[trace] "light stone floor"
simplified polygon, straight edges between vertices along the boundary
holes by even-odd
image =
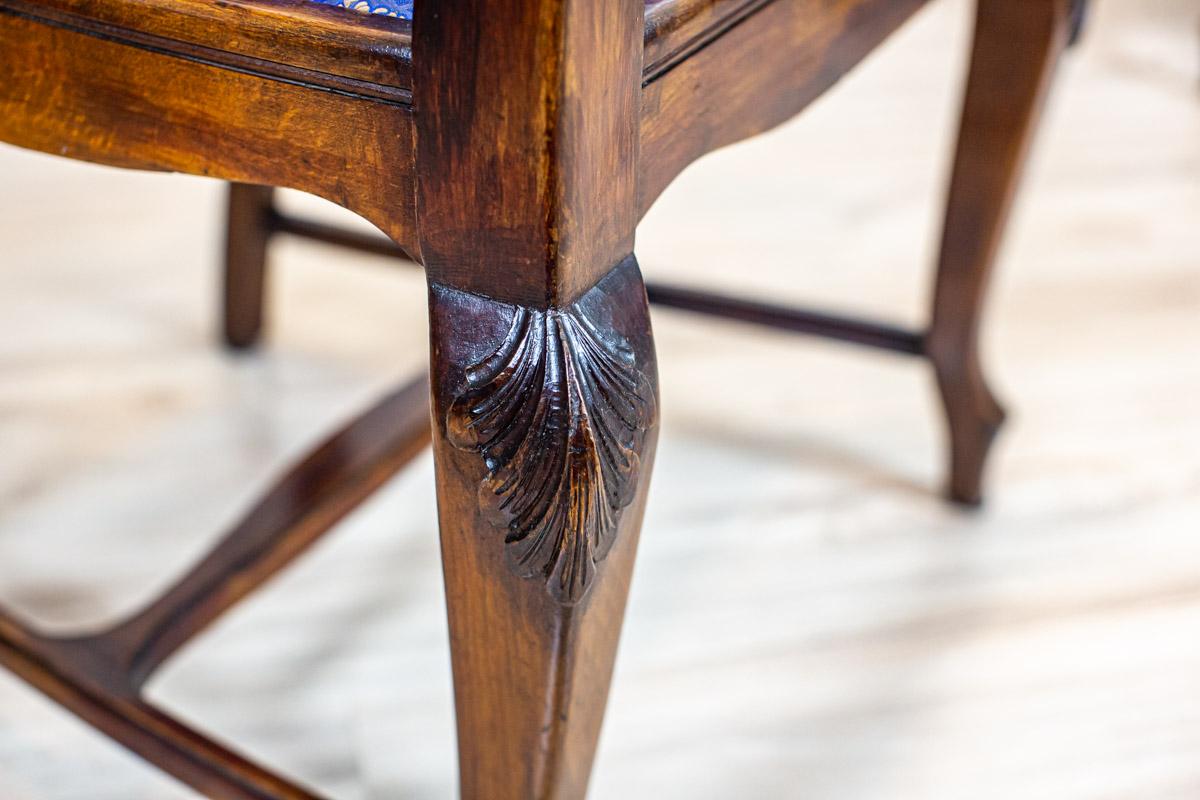
[[[991,503],[983,514],[962,514],[939,502],[940,433],[929,376],[917,362],[656,311],[665,405],[663,442],[592,796],[601,800],[1134,799],[1200,798],[1200,36],[1196,0],[1099,0],[1086,43],[1065,63],[999,272],[986,343],[994,378],[1015,414],[995,456]],[[233,359],[212,346],[220,186],[210,181],[105,170],[0,148],[0,599],[55,630],[114,618],[163,586],[305,444],[426,358],[421,275],[313,244],[279,245],[272,334],[261,355]],[[450,798],[455,787],[450,688],[429,464],[423,457],[314,553],[186,652],[153,686],[156,698],[254,754],[340,798]],[[647,274],[863,311],[913,324],[921,320],[969,17],[964,0],[939,0],[799,121],[705,160],[682,177],[644,221],[638,248]],[[0,678],[0,798],[6,800],[171,800],[192,797],[6,676]],[[333,218],[339,211],[298,195],[287,202]]]

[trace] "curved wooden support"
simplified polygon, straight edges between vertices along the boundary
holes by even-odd
[[[424,378],[395,391],[330,438],[284,476],[201,562],[150,606],[102,637],[136,686],[140,686],[158,665],[215,619],[295,559],[427,446],[429,441],[428,388]]]
[[[829,88],[925,4],[925,0],[747,0],[715,26],[706,26],[699,38],[664,53],[657,48],[646,50],[649,57],[641,100],[639,210],[643,216],[666,187],[692,162],[716,149],[769,130],[796,115]]]
[[[567,308],[542,311],[506,304],[436,285],[431,288],[432,375],[439,513],[454,670],[463,800],[581,800],[585,793],[608,692],[656,441],[657,377],[645,295],[636,263],[631,258]]]
[[[298,73],[279,71],[280,63],[256,58],[221,65],[216,51],[163,37],[148,39],[134,28],[162,15],[161,4],[99,2],[0,0],[0,141],[56,155],[121,167],[182,172],[246,183],[285,186],[318,195],[358,213],[416,254],[412,112],[407,92],[380,95],[377,84],[321,73],[320,65],[347,61],[341,38],[307,40],[311,65]],[[208,18],[240,19],[230,6],[175,2],[176,7]],[[87,13],[116,5],[129,14],[117,24],[91,18]],[[327,19],[338,11],[315,8],[297,16]],[[233,38],[245,42],[257,35],[243,29]],[[356,25],[346,22],[322,24],[321,30]],[[378,24],[368,20],[366,33]]]
[[[141,699],[141,688],[158,666],[230,608],[293,561],[421,451],[429,442],[428,383],[422,378],[390,394],[331,437],[287,473],[204,559],[146,609],[108,631],[78,637],[48,638],[0,611],[0,663],[85,721],[209,797],[233,800],[315,800],[316,795],[228,750]]]
[[[979,331],[988,280],[1053,69],[1066,44],[1070,28],[1072,0],[978,0],[973,49],[949,194],[937,276],[931,325],[925,345],[933,364],[947,417],[951,445],[949,497],[971,506],[980,503],[983,471],[990,445],[1005,416],[986,382],[980,360]]]
[[[120,744],[210,798],[218,800],[320,800],[319,796],[295,783],[278,776],[148,704],[113,680],[120,677],[104,671],[104,659],[93,650],[83,651],[73,645],[42,637],[0,612],[0,665]]]

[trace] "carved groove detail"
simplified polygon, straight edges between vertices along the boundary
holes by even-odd
[[[448,438],[457,448],[479,452],[488,471],[480,487],[480,503],[493,522],[505,529],[506,558],[514,571],[522,577],[543,579],[551,596],[568,606],[582,600],[614,542],[622,512],[636,497],[643,437],[655,414],[655,396],[650,381],[638,367],[633,349],[614,332],[598,330],[576,305],[566,309],[535,310],[518,307],[505,339],[493,353],[466,369],[467,389],[449,407],[447,422]]]

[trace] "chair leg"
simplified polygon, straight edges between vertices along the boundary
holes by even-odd
[[[225,344],[232,349],[248,349],[258,342],[262,328],[265,294],[267,246],[272,232],[270,222],[273,211],[273,188],[264,186],[230,183],[228,191],[226,244],[223,287],[223,335]]]
[[[656,441],[657,378],[644,287],[632,256],[574,304],[545,310],[520,307],[435,285],[431,287],[432,393],[435,455],[442,547],[454,670],[462,799],[467,800],[581,800],[585,794],[609,687]]]
[[[927,350],[934,367],[947,418],[951,448],[949,494],[953,500],[972,505],[980,503],[984,464],[992,441],[1005,416],[989,388],[980,363],[979,330],[988,278],[1053,69],[1069,35],[1072,0],[978,0],[972,56],[944,225]]]

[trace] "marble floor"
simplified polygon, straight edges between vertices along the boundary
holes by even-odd
[[[941,434],[930,377],[918,362],[656,311],[664,399],[662,444],[593,793],[598,800],[1193,799],[1200,797],[1200,205],[1200,9],[1193,0],[1098,0],[1086,42],[1065,62],[1000,266],[985,344],[996,385],[1014,413],[995,455],[991,501],[982,513],[963,513],[940,502]],[[221,185],[201,179],[121,172],[0,148],[0,600],[53,630],[91,624],[128,612],[203,550],[272,475],[329,427],[425,361],[424,285],[420,273],[316,245],[285,241],[276,248],[270,343],[256,355],[234,358],[213,346]],[[449,671],[428,455],[422,458],[297,566],[187,650],[152,686],[157,700],[338,799],[451,798],[455,782]],[[965,0],[938,0],[800,120],[697,164],[658,202],[638,234],[646,274],[920,323],[970,16]],[[7,800],[180,800],[193,795],[103,740],[9,677],[0,675],[0,798]],[[334,220],[346,215],[309,197],[287,196],[288,204]]]

